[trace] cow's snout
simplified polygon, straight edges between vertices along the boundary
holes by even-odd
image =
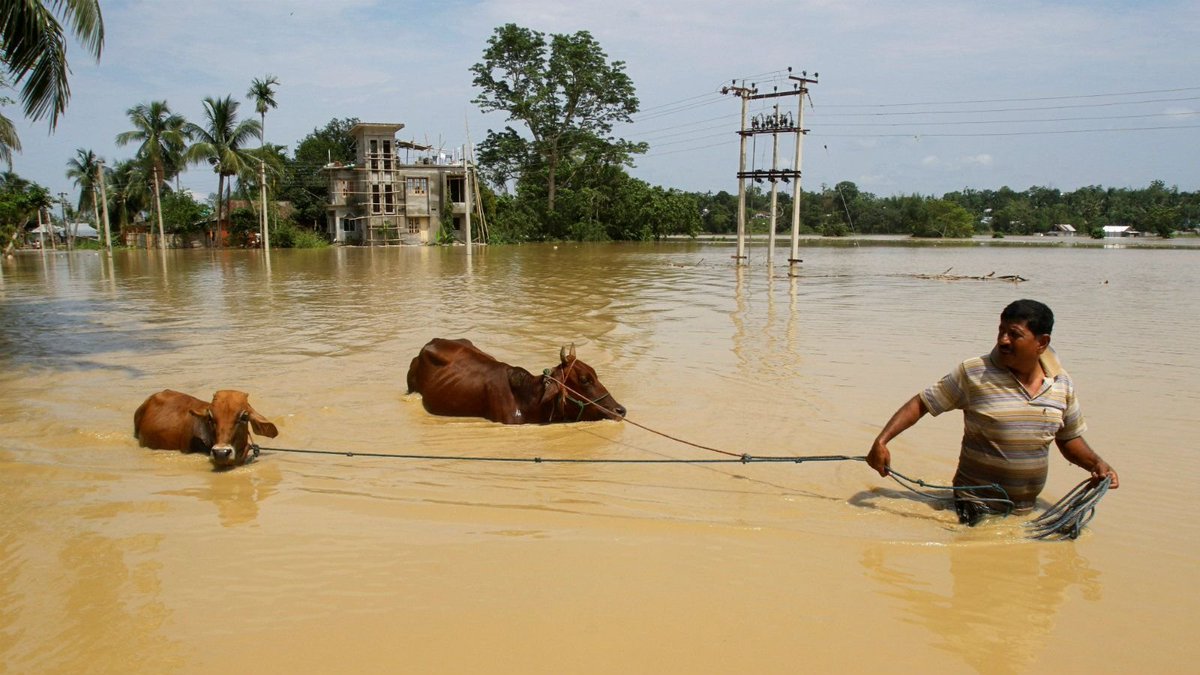
[[[617,405],[613,410],[619,417],[623,418],[626,416],[627,410],[623,405]]]
[[[214,464],[223,465],[229,464],[234,459],[234,448],[230,445],[217,445],[212,448],[211,453],[211,458]]]

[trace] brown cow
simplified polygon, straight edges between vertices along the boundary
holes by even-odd
[[[250,444],[249,426],[256,433],[273,438],[277,436],[277,427],[251,407],[246,393],[232,390],[220,390],[215,393],[211,403],[177,391],[163,390],[147,398],[134,414],[134,434],[142,447],[206,453],[215,467],[224,468],[246,464]]]
[[[502,363],[476,347],[468,340],[435,338],[425,345],[411,363],[407,376],[408,391],[421,393],[423,405],[428,412],[438,415],[480,417],[507,424],[566,422],[624,418],[626,411],[599,381],[593,368],[576,358],[574,346],[560,350],[560,364],[536,377],[525,369]]]

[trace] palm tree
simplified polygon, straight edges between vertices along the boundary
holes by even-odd
[[[9,172],[13,171],[12,156],[13,151],[20,152],[21,144],[14,123],[0,113],[0,160],[6,164]],[[7,88],[7,82],[0,76],[0,89]],[[4,97],[0,97],[0,104],[12,101]]]
[[[262,79],[254,79],[247,93],[247,98],[254,101],[256,111],[260,116],[262,130],[260,152],[265,151],[265,115],[268,109],[277,107],[277,103],[274,97],[275,93],[273,86],[280,83],[276,76],[269,74]],[[261,215],[260,226],[260,237],[267,241],[268,214],[264,211]]]
[[[268,75],[261,79],[255,78],[246,95],[247,99],[255,101],[255,111],[260,115],[263,140],[265,144],[265,115],[268,110],[277,107],[277,103],[274,97],[275,93],[273,87],[279,84],[278,78],[273,75]]]
[[[139,215],[147,209],[150,196],[146,189],[150,177],[144,164],[135,160],[124,160],[119,162],[110,170],[106,170],[107,196],[109,203],[109,208],[116,216],[119,231],[123,232],[127,226],[136,224]]]
[[[225,201],[224,192],[226,177],[236,175],[243,170],[252,157],[242,148],[251,137],[261,137],[261,124],[254,120],[237,121],[238,104],[230,95],[222,99],[204,98],[206,127],[189,122],[185,126],[185,132],[194,141],[185,154],[185,159],[190,163],[208,162],[218,175],[217,209],[218,235],[222,234],[223,217],[229,216],[222,207]]]
[[[49,116],[51,129],[55,128],[59,117],[65,110],[70,97],[66,43],[60,18],[69,24],[70,31],[86,50],[99,60],[104,42],[104,27],[98,0],[4,0],[0,5],[0,84],[6,88],[20,86],[20,96],[26,117],[35,121]],[[21,150],[12,121],[0,114],[0,159],[11,158],[11,150]]]
[[[165,173],[169,164],[177,164],[172,158],[181,154],[187,137],[183,130],[187,122],[182,116],[171,113],[166,101],[153,101],[149,104],[140,104],[126,111],[134,127],[132,131],[123,132],[116,137],[117,144],[122,146],[137,141],[141,142],[137,155],[150,171],[157,219],[160,248],[166,248],[161,205],[161,185],[169,178]]]
[[[89,205],[93,213],[95,230],[99,233],[100,221],[96,196],[96,170],[101,160],[93,151],[78,148],[76,157],[67,162],[66,177],[72,179],[75,185],[80,191],[77,210],[82,211]]]

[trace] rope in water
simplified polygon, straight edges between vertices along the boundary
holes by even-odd
[[[743,454],[727,459],[687,459],[665,458],[654,459],[618,458],[586,458],[486,456],[474,456],[364,452],[270,447],[254,445],[253,449],[256,455],[261,451],[287,453],[419,460],[434,460],[509,463],[541,463],[602,464],[737,464],[760,463],[794,463],[840,461],[865,461],[865,456],[828,455],[812,456],[760,456]]]

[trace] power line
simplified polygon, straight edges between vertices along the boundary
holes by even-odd
[[[1133,101],[1121,101],[1100,103],[1075,104],[1056,106],[1042,106],[964,110],[929,110],[905,112],[842,113],[834,117],[908,116],[913,115],[960,115],[980,113],[1015,112],[1107,107],[1137,105],[1148,103],[1187,101],[1200,100],[1200,96],[1148,99]],[[821,109],[816,109],[818,114]]]
[[[1091,121],[1125,119],[1136,119],[1166,117],[1188,117],[1200,115],[1200,111],[1195,112],[1161,113],[1128,115],[1045,118],[998,120],[971,120],[928,122],[872,122],[850,123],[831,123],[819,125],[823,127],[871,127],[888,126],[892,127],[920,125],[927,126],[945,126],[958,125],[1038,123],[1076,121]]]
[[[1089,94],[1037,97],[986,99],[951,101],[912,102],[902,103],[866,104],[835,104],[822,106],[836,108],[899,107],[923,105],[960,105],[984,103],[1023,102],[1113,97],[1118,96],[1132,96],[1163,93],[1170,93],[1200,90],[1200,87],[1183,87],[1177,88],[1096,94]]]
[[[1031,136],[1088,133],[1105,133],[1120,132],[1187,129],[1200,128],[1200,125],[1171,125],[1169,126],[1132,127],[1097,128],[1085,129],[1005,132],[952,133],[889,133],[867,134],[825,134],[815,131],[812,136],[826,138],[898,137],[902,138],[913,137],[917,138],[926,137],[960,137]]]

